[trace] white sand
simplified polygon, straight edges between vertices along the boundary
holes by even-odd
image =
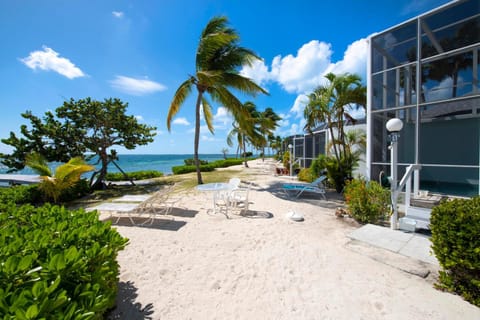
[[[346,235],[360,226],[350,221],[336,218],[333,211],[338,202],[317,200],[311,197],[291,202],[278,193],[278,186],[287,178],[275,177],[258,160],[250,163],[251,168],[245,170],[253,174],[250,179],[256,183],[250,195],[250,217],[235,216],[228,220],[224,215],[207,213],[207,209],[212,206],[210,195],[193,192],[179,203],[188,209],[174,209],[173,222],[160,221],[151,227],[117,226],[119,232],[131,241],[118,257],[121,267],[120,290],[117,308],[110,317],[117,319],[344,319],[480,319],[480,310],[455,295],[434,289],[432,277],[425,279],[387,265],[350,249],[347,244],[350,240]],[[285,219],[286,212],[293,209],[304,214],[305,222],[295,222]]]

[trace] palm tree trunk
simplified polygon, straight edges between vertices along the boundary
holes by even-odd
[[[197,99],[196,105],[195,124],[195,128],[194,149],[194,160],[196,167],[197,176],[197,180],[198,184],[203,184],[202,177],[200,169],[200,163],[198,155],[199,142],[200,130],[200,108],[203,92],[199,90],[199,93]]]
[[[244,164],[247,169],[249,167],[247,161],[246,149],[245,136],[244,136],[242,140],[243,142],[243,148],[244,160]]]

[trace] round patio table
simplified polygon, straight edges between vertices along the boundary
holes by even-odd
[[[228,191],[234,189],[232,185],[228,183],[220,183],[216,182],[218,183],[211,183],[203,184],[196,186],[197,191],[208,192],[213,192],[212,203],[213,201],[213,209],[209,209],[207,212],[211,210],[215,213],[217,213],[216,207],[216,201],[219,197],[219,193],[223,191]]]

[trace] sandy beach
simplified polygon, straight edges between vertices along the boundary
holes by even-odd
[[[480,309],[453,294],[435,290],[436,266],[430,265],[432,272],[426,279],[394,267],[350,248],[348,234],[361,226],[348,219],[335,218],[335,210],[341,203],[339,196],[329,192],[326,200],[313,196],[306,196],[296,200],[288,199],[280,189],[281,183],[289,181],[288,177],[276,177],[261,160],[250,161],[250,168],[237,167],[239,172],[248,173],[248,180],[253,183],[249,196],[250,204],[249,212],[246,216],[214,214],[208,210],[213,206],[211,193],[192,190],[182,197],[170,215],[158,220],[151,227],[136,227],[123,222],[115,228],[131,241],[118,258],[121,267],[120,290],[116,309],[110,314],[110,319],[480,319]],[[291,210],[302,213],[305,219],[301,223],[286,219],[286,213]],[[402,256],[398,259],[410,259]]]

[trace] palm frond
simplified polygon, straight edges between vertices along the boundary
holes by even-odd
[[[45,159],[41,154],[36,152],[31,152],[33,153],[27,154],[25,160],[26,160],[25,164],[41,176],[45,176],[49,177],[53,175]]]
[[[171,122],[173,118],[178,112],[181,106],[190,94],[193,86],[195,82],[195,79],[192,75],[188,80],[184,81],[176,91],[167,114],[167,127],[170,132],[171,128]]]
[[[208,101],[205,97],[202,97],[202,102],[204,117],[206,123],[209,130],[212,134],[214,133],[212,109]]]

